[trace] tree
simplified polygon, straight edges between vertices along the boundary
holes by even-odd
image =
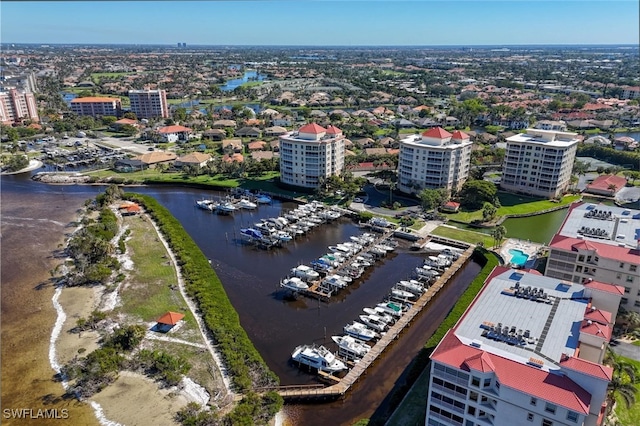
[[[29,161],[26,155],[19,154],[15,154],[17,155],[12,155],[9,159],[7,163],[7,167],[8,171],[17,171],[21,170],[25,168],[29,165]]]
[[[138,131],[136,127],[130,124],[126,124],[122,126],[121,127],[121,132],[128,136],[132,136],[136,134],[137,132]]]
[[[187,119],[185,118],[187,117],[186,108],[182,107],[176,109],[173,115],[174,120],[178,122],[182,122]]]
[[[461,204],[468,209],[475,210],[481,208],[485,202],[494,204],[496,197],[497,189],[494,183],[482,180],[468,180],[463,186],[460,192],[459,196],[461,200]]]
[[[135,113],[130,111],[125,113],[124,113],[123,117],[128,119],[137,120],[137,117]]]
[[[498,226],[493,230],[492,235],[494,239],[494,246],[496,247],[500,246],[507,232],[506,228],[502,225],[501,225],[499,226]]]
[[[638,381],[638,371],[634,364],[631,363],[616,354],[608,347],[605,363],[610,366],[613,370],[612,378],[608,386],[607,395],[607,414],[610,414],[614,404],[621,401],[625,404],[627,408],[631,407],[635,402],[635,395],[636,389],[635,385]]]
[[[435,209],[442,205],[447,199],[448,195],[446,189],[441,188],[439,189],[425,189],[420,192],[419,196],[423,210],[427,211]]]
[[[497,208],[492,204],[488,202],[485,202],[482,211],[483,221],[487,222],[493,220],[495,217],[497,212]]]

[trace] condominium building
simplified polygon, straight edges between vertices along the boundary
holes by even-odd
[[[468,177],[470,164],[472,144],[468,135],[458,130],[453,134],[441,128],[437,127],[424,132],[420,135],[412,135],[400,141],[400,148],[398,168],[398,189],[407,193],[418,193],[424,189],[432,189],[445,188],[449,190],[461,188]]]
[[[121,112],[121,102],[119,98],[101,97],[84,97],[73,99],[70,103],[71,111],[79,115],[87,115],[95,117],[98,116],[119,116]]]
[[[146,118],[169,118],[169,112],[165,90],[129,90],[128,95],[130,100],[131,110],[139,119]]]
[[[615,311],[621,295],[611,287],[605,290],[542,276],[536,271],[515,270],[498,266],[488,277],[484,287],[459,321],[446,335],[431,355],[429,394],[427,398],[426,425],[433,426],[453,425],[457,426],[568,425],[598,426],[602,424],[606,405],[607,387],[613,372],[610,367],[602,365],[605,350],[611,337]]]
[[[287,133],[279,137],[281,182],[291,185],[308,188],[317,188],[325,178],[340,174],[344,166],[344,136],[341,130],[334,126],[328,126],[326,129],[314,122],[303,126],[297,131]]]
[[[39,120],[36,101],[33,93],[26,91],[20,91],[16,89],[11,89],[5,92],[0,92],[0,121],[3,124],[10,124],[24,120],[30,120],[37,121]]]
[[[609,287],[623,288],[621,304],[625,309],[640,312],[640,211],[613,206],[608,206],[589,203],[576,203],[571,206],[564,222],[549,244],[549,257],[544,275],[576,283],[598,282]]]
[[[552,198],[562,195],[569,187],[578,141],[576,133],[549,131],[538,129],[527,129],[525,133],[512,136],[507,139],[507,146],[503,166],[503,172],[501,186],[504,190],[548,198]]]

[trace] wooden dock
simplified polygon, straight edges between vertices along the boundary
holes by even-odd
[[[401,333],[457,272],[466,264],[473,252],[474,247],[468,247],[460,256],[429,288],[397,322],[383,335],[366,355],[341,379],[336,383],[327,387],[316,386],[312,387],[281,387],[277,389],[279,394],[286,399],[307,399],[338,398],[344,395],[360,378],[377,358]],[[336,379],[335,375],[331,376],[332,380]]]

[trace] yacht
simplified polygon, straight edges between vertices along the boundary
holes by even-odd
[[[377,307],[375,308],[364,307],[363,310],[366,314],[371,315],[373,315],[379,317],[383,322],[387,324],[391,324],[395,323],[395,319],[389,314],[388,314],[383,310]]]
[[[366,327],[364,324],[354,321],[353,323],[348,325],[344,327],[344,331],[348,334],[360,340],[365,341],[369,341],[377,337],[377,334],[372,330]]]
[[[392,296],[397,298],[401,300],[405,300],[414,299],[415,295],[412,293],[405,290],[394,288],[393,288],[391,292]]]
[[[242,239],[248,241],[260,240],[264,238],[264,236],[260,231],[260,230],[253,228],[243,228],[241,229],[240,230],[240,234]]]
[[[332,336],[332,340],[337,344],[339,349],[338,354],[348,359],[353,359],[357,360],[365,356],[369,351],[372,348],[363,341],[357,339],[352,336],[348,335],[342,336]]]
[[[235,206],[230,202],[222,202],[216,206],[216,212],[220,214],[228,214],[232,213],[237,210]]]
[[[321,282],[333,288],[337,288],[340,289],[345,288],[348,284],[343,278],[342,276],[338,275],[332,275],[327,277]]]
[[[398,287],[400,287],[408,291],[418,295],[422,294],[425,290],[421,283],[415,280],[406,281],[402,280],[397,283]]]
[[[308,266],[304,265],[300,265],[296,267],[291,269],[291,272],[293,276],[300,278],[305,281],[311,281],[319,279],[320,276],[319,273],[312,268]]]
[[[256,197],[257,204],[271,204],[272,202],[272,198],[267,195],[263,194],[261,194]]]
[[[368,327],[376,331],[381,332],[385,331],[388,327],[388,324],[383,321],[379,316],[375,315],[360,315],[359,317],[360,321]]]
[[[293,360],[303,365],[329,373],[334,373],[342,371],[347,368],[343,362],[337,359],[333,353],[323,346],[301,345],[296,347],[291,356]]]
[[[238,200],[237,206],[242,209],[252,210],[257,208],[257,204],[252,202],[245,198],[242,198],[239,202]]]
[[[403,311],[401,306],[396,304],[392,302],[388,302],[384,303],[380,303],[376,305],[376,308],[378,308],[388,314],[392,315],[396,317],[399,317],[403,315]]]
[[[214,201],[212,200],[197,200],[196,202],[196,206],[201,209],[209,211],[213,211],[214,209]]]
[[[299,278],[297,277],[291,277],[281,281],[280,286],[283,288],[290,289],[288,290],[299,291],[306,290],[310,287],[306,283]]]

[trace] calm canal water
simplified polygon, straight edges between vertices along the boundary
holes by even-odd
[[[241,243],[238,238],[240,228],[250,225],[263,218],[276,216],[295,207],[293,203],[274,202],[271,206],[262,206],[255,212],[240,211],[231,216],[218,216],[195,208],[195,200],[223,195],[217,192],[181,187],[138,187],[130,190],[153,196],[173,213],[211,261],[250,338],[269,366],[279,377],[283,385],[315,382],[314,376],[302,372],[289,361],[291,352],[296,345],[314,343],[325,344],[335,350],[331,335],[341,334],[344,325],[356,319],[364,307],[373,305],[381,300],[397,280],[408,279],[414,267],[422,263],[422,257],[404,246],[367,271],[364,277],[327,303],[309,299],[286,300],[278,287],[280,280],[297,264],[309,262],[327,251],[327,247],[363,232],[351,220],[344,218],[315,230],[280,249],[265,251]],[[346,399],[327,404],[288,406],[288,410],[295,424],[324,424],[330,417],[332,424],[350,424],[354,419],[371,416],[401,377],[402,372],[446,314],[454,302],[480,270],[479,264],[471,263],[462,270],[426,312],[422,314],[400,340],[393,345]],[[65,197],[80,206],[83,199],[88,199],[103,191],[104,187],[74,186],[50,186],[30,181],[27,176],[2,178],[3,192],[18,195],[25,209],[44,200],[52,205]],[[46,216],[46,209],[39,214]],[[6,307],[3,300],[3,315]]]

